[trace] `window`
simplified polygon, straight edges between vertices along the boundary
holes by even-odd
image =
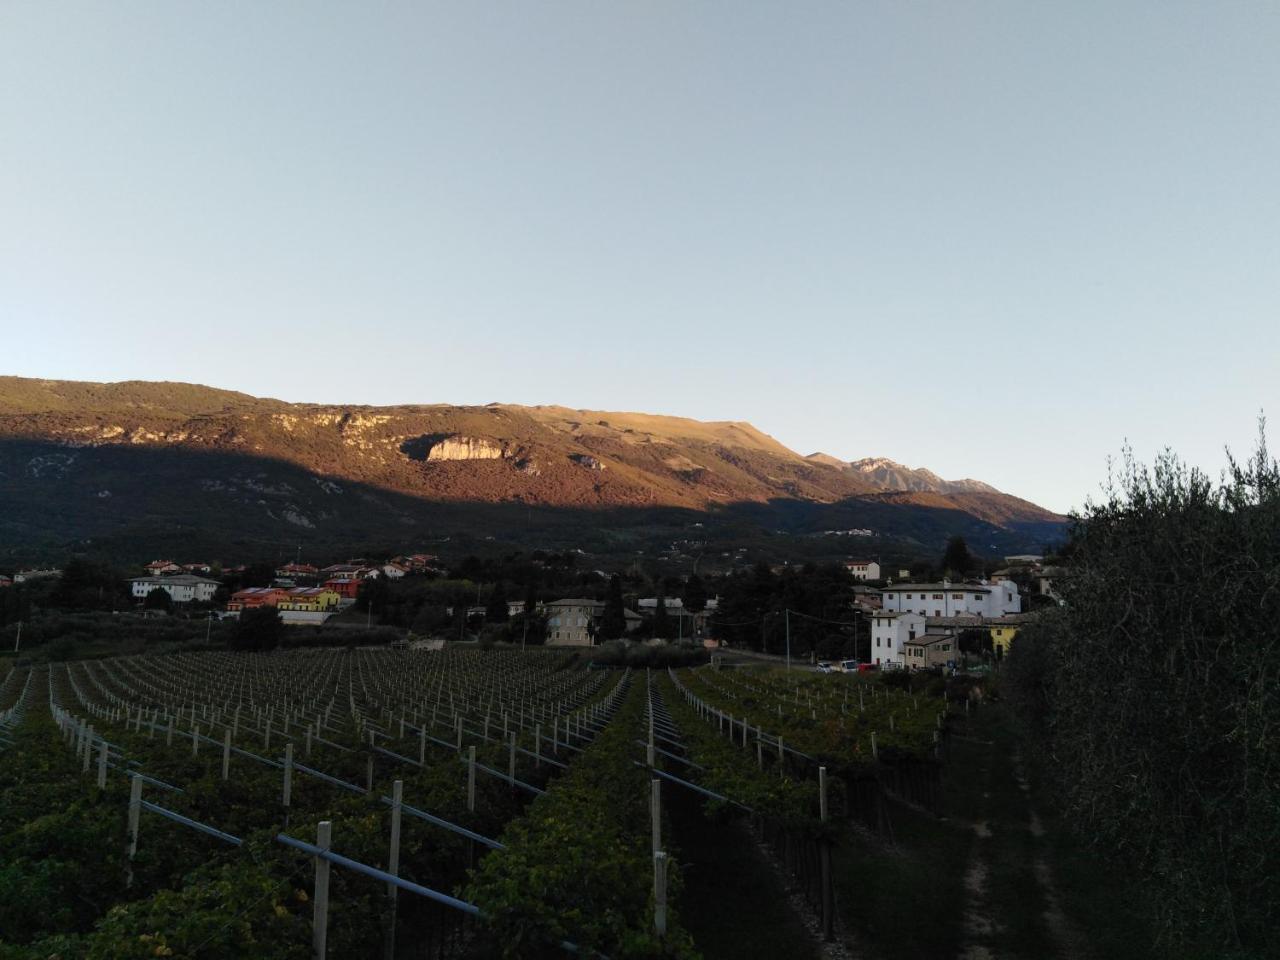
[[[958,593],[952,595],[952,600],[964,600],[964,595]]]
[[[882,645],[881,642],[881,638],[877,636],[876,639],[876,647],[880,647]]]
[[[944,595],[940,593],[932,593],[932,599],[943,599]]]
[[[981,598],[982,599],[980,594],[974,594],[973,596],[973,600],[976,601],[981,601]]]
[[[913,599],[912,594],[908,593],[907,595],[906,593],[906,599],[909,600]]]

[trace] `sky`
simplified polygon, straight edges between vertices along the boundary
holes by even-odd
[[[952,478],[970,476],[1064,512],[1094,495],[1125,441],[1147,460],[1167,445],[1216,476],[1225,448],[1250,453],[1260,411],[1280,414],[1280,5],[1242,2],[646,2],[92,3],[4,0],[0,5],[0,373],[44,378],[184,380],[294,401],[369,403],[538,403],[749,421],[801,453],[887,457]]]

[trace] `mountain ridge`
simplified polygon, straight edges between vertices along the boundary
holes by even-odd
[[[238,497],[236,509],[254,509],[253,485],[273,487],[268,480],[241,483],[211,470],[213,454],[299,469],[320,487],[356,483],[376,497],[379,491],[403,496],[411,514],[413,501],[440,505],[517,504],[525,507],[589,510],[670,508],[705,512],[752,503],[775,513],[790,502],[809,509],[838,508],[841,516],[870,511],[891,529],[897,526],[895,511],[929,510],[938,514],[934,526],[975,522],[1006,532],[1059,525],[1065,518],[983,484],[950,492],[892,487],[874,473],[801,455],[744,421],[706,421],[652,414],[496,403],[478,407],[448,404],[386,406],[287,402],[204,386],[171,382],[131,381],[110,384],[0,377],[0,441],[15,451],[0,466],[0,496],[23,497],[24,483],[35,480],[55,485],[35,498],[56,507],[57,484],[69,478],[89,489],[96,464],[120,461],[108,455],[112,450],[168,451],[185,459],[176,476],[213,494]],[[259,505],[288,529],[317,529],[336,505],[316,507],[299,494],[268,507],[265,493]],[[103,488],[102,511],[119,492]]]

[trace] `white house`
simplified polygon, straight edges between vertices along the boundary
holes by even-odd
[[[926,633],[926,618],[918,613],[908,612],[892,612],[880,610],[871,615],[871,635],[870,662],[879,665],[894,664],[905,667],[905,644]]]
[[[878,562],[865,560],[850,560],[845,563],[846,568],[855,580],[862,582],[881,579],[881,567]]]
[[[545,603],[544,608],[548,615],[546,641],[549,644],[594,645],[593,623],[603,612],[605,606],[604,602],[587,599],[564,599]],[[623,609],[627,632],[635,630],[643,619],[632,610]]]
[[[1017,584],[1008,580],[997,583],[951,583],[948,579],[938,583],[907,583],[888,586],[881,589],[882,609],[892,612],[913,612],[928,617],[946,617],[969,614],[990,618],[1021,612],[1021,599]]]
[[[175,603],[184,603],[193,601],[204,602],[212,601],[215,593],[221,584],[217,581],[192,575],[172,575],[168,576],[152,576],[135,578],[130,581],[132,594],[135,598],[144,599],[155,589],[164,589]]]
[[[29,582],[36,580],[57,577],[61,577],[61,570],[55,569],[29,569],[27,570],[21,570],[15,573],[12,579],[14,584]]]

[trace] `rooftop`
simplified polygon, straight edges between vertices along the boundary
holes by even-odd
[[[888,586],[881,588],[881,592],[904,592],[908,591],[921,592],[929,591],[948,592],[990,592],[990,587],[978,584],[962,583],[907,583]]]
[[[129,582],[139,582],[163,584],[172,584],[193,586],[201,584],[209,584],[215,586],[222,586],[219,581],[188,574],[165,576],[151,576],[132,578]]]

